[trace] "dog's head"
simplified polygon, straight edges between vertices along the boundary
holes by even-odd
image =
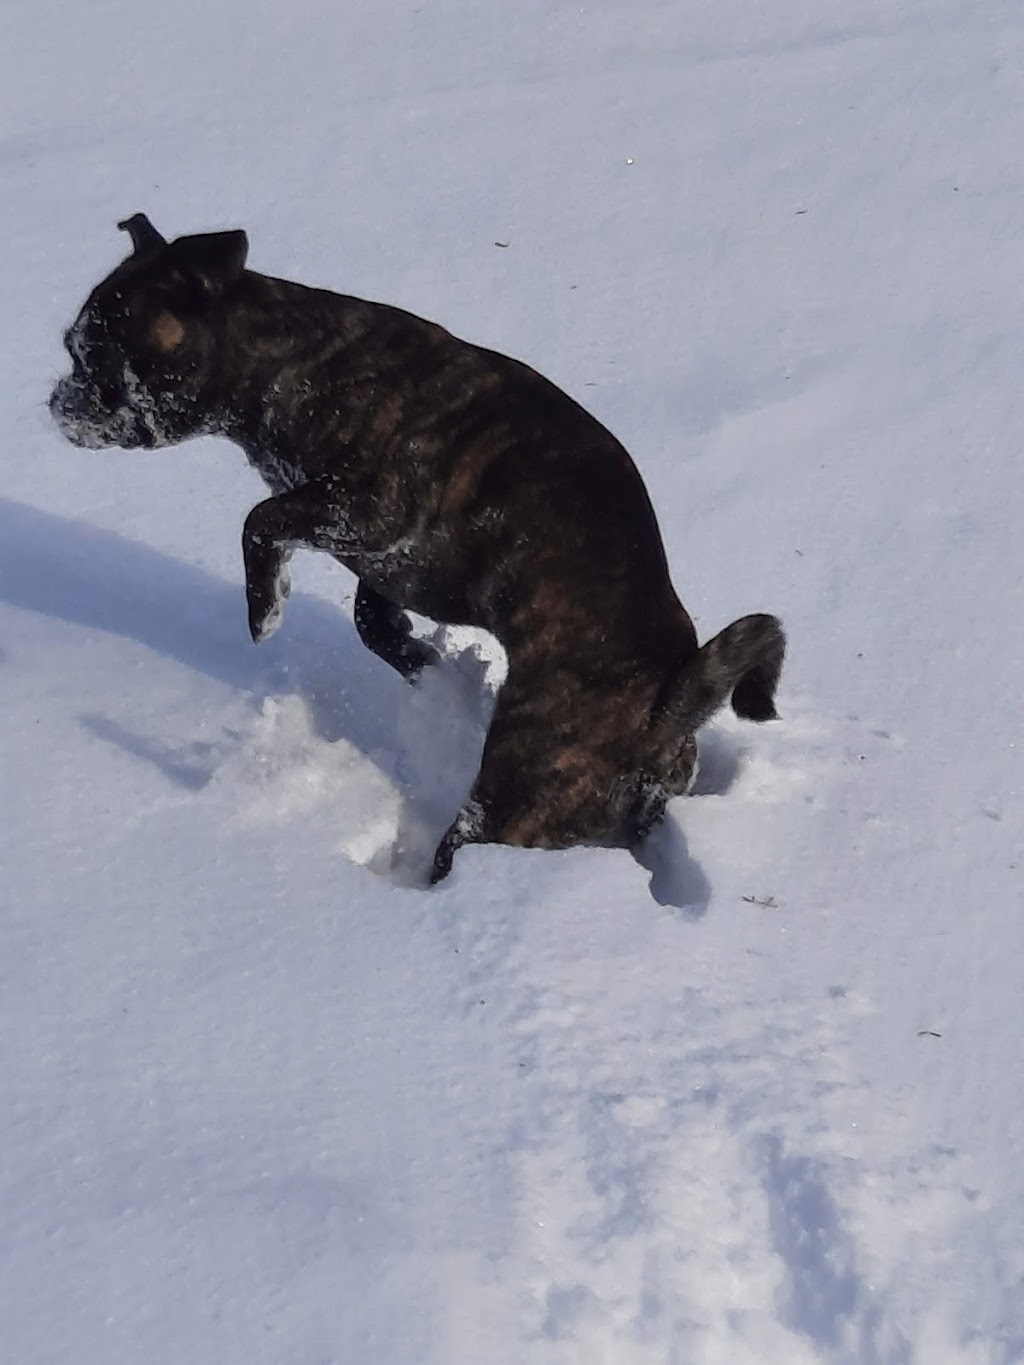
[[[56,384],[48,405],[63,435],[75,445],[91,448],[118,446],[128,448],[165,446],[211,429],[211,396],[226,314],[226,300],[243,275],[248,243],[244,232],[236,231],[182,237],[169,244],[141,213],[118,225],[132,236],[133,253],[94,289],[64,339],[73,370]]]

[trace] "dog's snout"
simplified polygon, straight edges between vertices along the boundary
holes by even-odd
[[[87,394],[84,386],[76,382],[73,376],[65,376],[56,383],[49,399],[49,412],[63,435],[72,445],[88,448],[97,445],[92,428]]]
[[[59,421],[65,410],[67,404],[69,385],[69,379],[65,377],[59,380],[55,385],[50,395],[49,402],[49,410],[54,419]]]
[[[56,383],[49,398],[49,410],[52,418],[66,439],[77,445],[77,431],[71,399],[72,388],[70,378],[63,378]]]
[[[87,387],[73,375],[67,375],[58,380],[52,391],[49,402],[50,411],[55,418],[80,416],[84,414],[88,406],[88,398]]]

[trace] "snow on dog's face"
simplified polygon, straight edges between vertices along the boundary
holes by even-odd
[[[219,332],[220,302],[243,271],[247,246],[244,232],[227,232],[181,238],[169,245],[142,214],[121,224],[132,236],[134,253],[95,288],[63,341],[72,362],[71,373],[57,382],[49,401],[50,411],[66,439],[80,447],[154,448],[175,443],[212,428],[206,387],[213,370]]]

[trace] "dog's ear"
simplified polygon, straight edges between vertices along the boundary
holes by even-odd
[[[204,295],[211,298],[220,296],[236,282],[244,270],[248,249],[247,235],[242,229],[223,232],[193,235],[176,239],[169,248],[169,258],[185,277],[197,284]]]
[[[117,225],[119,229],[128,232],[136,255],[152,252],[167,245],[166,240],[153,226],[146,215],[142,213],[136,213],[129,218],[121,221]]]

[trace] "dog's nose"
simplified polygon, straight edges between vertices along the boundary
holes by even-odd
[[[76,445],[85,445],[79,426],[81,417],[80,404],[75,402],[76,397],[80,397],[78,390],[69,377],[65,377],[56,384],[49,398],[49,412],[66,440]]]
[[[49,409],[54,420],[59,421],[65,410],[68,384],[66,379],[61,379],[54,387],[49,399]]]

